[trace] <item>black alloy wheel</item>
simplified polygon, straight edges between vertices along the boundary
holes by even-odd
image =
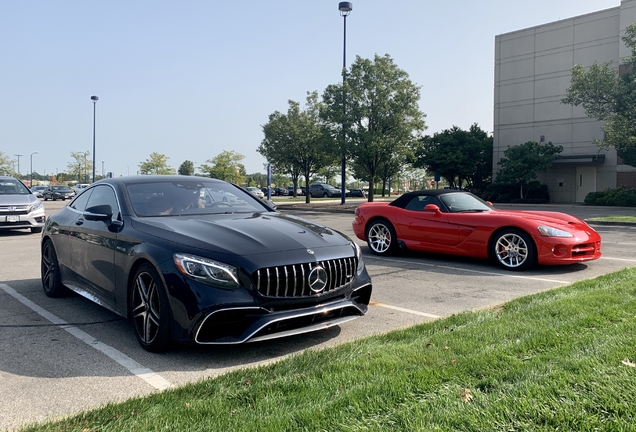
[[[42,248],[41,259],[41,278],[43,289],[46,295],[53,298],[63,296],[67,294],[68,290],[61,282],[61,278],[58,260],[54,246],[50,239],[46,240]]]
[[[170,326],[169,321],[170,315],[168,301],[164,286],[158,274],[152,265],[145,263],[138,268],[132,281],[130,300],[130,312],[134,327],[136,336],[141,346],[146,350],[152,352],[159,352],[164,351],[170,346]]]

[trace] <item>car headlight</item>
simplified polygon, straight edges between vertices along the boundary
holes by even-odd
[[[552,227],[546,226],[539,226],[538,229],[540,233],[544,236],[551,237],[573,237],[573,234],[563,230]]]
[[[357,273],[358,275],[363,271],[364,267],[364,263],[363,261],[361,248],[354,242],[352,241],[358,261],[357,269]]]
[[[198,281],[213,286],[223,288],[235,288],[240,286],[238,279],[238,272],[237,268],[231,265],[217,261],[195,256],[182,254],[174,254],[173,258],[176,266],[181,273]]]
[[[38,200],[38,201],[34,203],[29,207],[28,212],[29,213],[30,213],[39,209],[43,208],[43,206],[42,202]]]

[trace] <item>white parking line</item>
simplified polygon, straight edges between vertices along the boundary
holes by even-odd
[[[636,262],[636,259],[626,259],[618,258],[604,257],[604,256],[599,259],[608,260],[621,261],[632,262]]]
[[[395,310],[421,316],[432,318],[441,318],[441,316],[426,313],[408,309],[376,302],[370,302],[369,305],[372,306],[377,306]]]
[[[76,327],[69,324],[60,318],[44,309],[5,284],[0,284],[0,288],[24,305],[60,328],[66,331],[88,345],[101,352],[122,366],[157,390],[163,390],[169,388],[172,384],[168,381],[150,369],[143,366],[120,351],[95,339],[87,333]]]
[[[365,256],[365,259],[375,259],[381,261],[390,261],[436,268],[441,268],[487,275],[532,280],[564,284],[569,284],[572,282],[558,280],[527,276],[491,272],[487,272],[462,268],[456,267],[425,263],[417,261],[403,260],[380,257],[373,257]]]

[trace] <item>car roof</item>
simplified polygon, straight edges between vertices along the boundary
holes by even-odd
[[[106,183],[111,184],[121,184],[125,185],[163,182],[196,181],[201,182],[203,181],[208,182],[223,183],[225,184],[229,182],[221,180],[207,177],[195,176],[171,175],[137,175],[133,176],[127,176],[107,178],[100,180],[93,184],[102,184]]]

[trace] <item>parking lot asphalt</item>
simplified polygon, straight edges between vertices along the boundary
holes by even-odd
[[[226,347],[182,347],[164,354],[151,354],[140,348],[128,322],[78,295],[54,300],[45,296],[40,283],[39,235],[24,231],[0,232],[0,430],[17,427],[23,423],[55,418],[112,402],[145,395],[228,372],[236,368],[261,365],[307,349],[318,349],[467,311],[494,306],[518,297],[550,289],[636,265],[633,251],[636,244],[636,226],[595,226],[603,238],[603,258],[588,263],[562,267],[539,267],[526,272],[506,272],[486,261],[426,254],[404,253],[385,258],[372,255],[362,240],[354,239],[363,248],[363,257],[373,280],[372,304],[367,316],[328,330],[273,341]],[[353,209],[345,211],[318,207],[293,205],[290,209],[280,207],[281,211],[302,216],[331,227],[354,238],[351,226]],[[634,209],[552,205],[546,210],[563,211],[584,218],[598,216],[634,214]],[[68,202],[45,202],[46,214],[52,214]]]

